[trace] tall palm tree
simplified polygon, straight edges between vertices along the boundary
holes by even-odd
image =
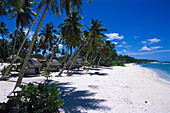
[[[6,5],[7,5],[5,1],[6,0],[0,0],[0,14],[2,18],[4,16],[2,15],[7,15],[6,10]]]
[[[35,6],[36,3],[32,1],[34,0],[18,0],[12,1],[14,0],[8,0],[8,4],[9,3],[11,7],[7,10],[7,12],[12,14],[10,16],[9,19],[13,19],[12,18],[16,17],[16,25],[17,29],[15,33],[15,38],[14,42],[12,55],[13,55],[12,59],[14,58],[15,50],[16,42],[16,38],[20,24],[22,29],[23,28],[27,26],[30,26],[30,21],[33,21],[33,19],[31,15],[34,15],[35,17],[36,13],[30,9],[34,6]]]
[[[78,11],[73,11],[64,21],[64,23],[60,24],[59,27],[61,31],[61,34],[63,38],[63,40],[67,45],[67,51],[71,48],[73,47],[74,48],[78,46],[82,43],[82,38],[83,34],[82,36],[83,31],[82,31],[81,27],[83,27],[83,24],[79,23],[80,20],[84,18],[82,17],[81,17]],[[60,76],[64,70],[67,64],[67,63],[64,62],[64,66],[62,70],[60,72],[58,76]],[[66,53],[66,58],[67,60],[68,53]],[[72,57],[74,55],[73,53]],[[72,59],[70,58],[69,58],[70,60]]]
[[[0,33],[3,39],[5,34],[6,36],[9,32],[8,28],[6,28],[6,24],[4,22],[0,22]]]
[[[43,56],[44,58],[44,53],[45,55],[47,49],[51,50],[53,47],[55,39],[57,39],[57,36],[55,35],[57,32],[58,31],[54,29],[54,25],[51,23],[47,23],[46,26],[43,26],[43,31],[41,28],[41,33],[38,35],[41,37],[39,43],[41,49],[43,49]]]
[[[6,48],[8,52],[8,55],[11,55],[9,54],[9,50],[7,44],[8,43],[5,43],[4,35],[8,35],[9,31],[9,30],[10,29],[6,28],[6,24],[3,22],[1,22],[0,25],[0,33],[3,39],[4,45]]]

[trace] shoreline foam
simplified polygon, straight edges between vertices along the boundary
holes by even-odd
[[[154,75],[155,79],[157,79],[166,83],[170,84],[170,79],[166,80],[168,79],[164,77],[166,76],[170,76],[168,73],[159,69],[154,68],[150,67],[146,67],[141,65],[139,65],[141,67],[152,70],[154,74],[153,77]],[[139,64],[135,64],[137,65]]]

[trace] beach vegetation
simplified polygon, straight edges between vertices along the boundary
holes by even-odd
[[[49,77],[53,77],[49,74],[51,74],[51,70],[47,68],[46,68],[44,72],[42,72],[42,73],[47,80],[49,80]]]
[[[58,109],[62,107],[64,103],[64,100],[60,99],[60,94],[57,90],[57,88],[55,84],[54,83],[48,86],[44,85],[46,84],[41,84],[41,83],[36,86],[34,84],[30,83],[27,85],[23,85],[19,87],[21,87],[23,92],[22,95],[22,100],[28,103],[29,103],[30,108],[29,106],[28,110],[29,112],[38,113],[49,112],[47,113],[52,112],[58,112]]]
[[[9,65],[8,66],[4,66],[2,70],[1,71],[2,76],[8,68],[9,66]],[[16,66],[14,64],[11,69],[8,73],[9,75],[12,70],[12,68],[16,68]]]

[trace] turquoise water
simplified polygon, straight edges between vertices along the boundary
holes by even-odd
[[[146,64],[143,63],[138,65],[142,65],[140,66],[145,67],[151,69],[155,71],[158,78],[160,78],[160,79],[165,81],[169,83],[170,83],[170,63],[151,63],[147,64]]]

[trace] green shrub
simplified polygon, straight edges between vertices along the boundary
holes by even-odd
[[[4,74],[10,65],[6,66],[5,65],[1,71],[2,75]],[[12,69],[13,68],[17,68],[15,67],[17,66],[13,65],[8,73],[9,75],[11,71]]]
[[[44,72],[41,73],[45,76],[44,77],[48,78],[46,79],[49,80],[47,79],[52,76],[49,75],[51,74],[51,70],[47,68],[46,68]]]
[[[35,84],[29,83],[30,84],[26,85],[21,86],[21,87],[23,91],[22,96],[23,94],[23,96],[22,100],[26,100],[25,101],[30,103],[31,104],[30,106],[32,107],[31,110],[32,111],[36,113],[45,112],[50,112],[50,113],[55,111],[59,109],[58,108],[62,107],[64,103],[64,100],[61,100],[59,96],[60,96],[60,93],[57,91],[56,86],[54,83],[50,86],[45,86],[45,85],[40,83],[38,86],[33,85]]]
[[[92,66],[92,64],[90,63],[88,63],[87,66]]]

